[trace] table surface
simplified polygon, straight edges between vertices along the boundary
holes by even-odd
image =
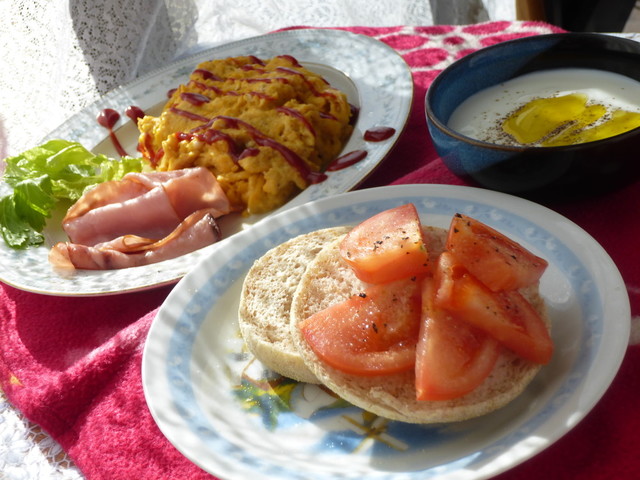
[[[68,11],[47,2],[42,3],[40,11],[25,2],[13,2],[19,4],[19,8],[9,10],[6,5],[11,2],[0,2],[0,11],[14,30],[0,34],[1,51],[18,50],[4,47],[13,44],[24,45],[34,55],[18,58],[13,52],[5,63],[4,72],[0,78],[0,87],[6,94],[0,100],[0,115],[5,114],[0,130],[0,158],[27,148],[73,113],[118,84],[124,83],[163,63],[224,41],[261,34],[287,25],[346,26],[356,24],[375,26],[408,24],[428,25],[434,23],[433,13],[428,3],[396,0],[376,2],[376,9],[369,8],[372,3],[366,0],[368,15],[360,16],[361,10],[348,8],[347,2],[321,2],[324,8],[315,8],[316,2],[309,2],[307,11],[301,7],[300,0],[284,2],[298,14],[276,19],[268,15],[251,24],[240,21],[243,15],[231,3],[227,4],[226,18],[221,18],[219,13],[199,5],[200,13],[196,28],[201,35],[195,44],[188,31],[181,32],[181,41],[174,44],[170,58],[157,52],[146,52],[145,62],[127,56],[128,67],[113,71],[106,70],[104,77],[95,77],[95,71],[82,70],[73,72],[83,78],[73,80],[68,72],[61,72],[54,62],[43,61],[45,51],[51,51],[51,46],[37,50],[43,43],[33,40],[42,30],[48,14],[64,19],[68,42],[75,38]],[[0,391],[0,479],[44,478],[59,479],[79,479],[83,477],[59,445],[12,406]],[[39,75],[53,75],[62,80],[61,84],[26,94],[16,90],[16,85],[9,77],[20,72],[35,72],[40,69]],[[498,19],[512,20],[514,12],[509,2],[490,2],[484,2],[489,14],[479,20]],[[70,61],[82,66],[85,62],[73,47],[58,55],[57,61]],[[216,28],[207,29],[208,35],[202,33],[205,20],[216,26],[229,21],[223,39],[210,32]],[[142,10],[157,2],[132,2],[131,8]],[[272,13],[277,11],[271,2],[254,2],[258,10],[267,11],[265,5],[273,8]],[[21,119],[5,117],[8,110],[25,112]],[[638,342],[640,334],[635,324],[632,341]],[[470,20],[468,12],[460,16],[460,23]],[[153,21],[160,22],[168,20],[158,15]],[[93,15],[85,1],[86,15]],[[47,104],[44,116],[41,106]],[[131,43],[136,39],[132,36],[128,36]],[[387,18],[381,15],[387,9]],[[632,39],[640,36],[628,34]],[[57,98],[56,102],[44,99]],[[61,97],[51,97],[54,92]]]

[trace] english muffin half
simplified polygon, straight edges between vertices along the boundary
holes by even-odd
[[[366,285],[357,278],[351,269],[342,259],[339,253],[339,244],[342,238],[337,238],[320,251],[307,267],[293,296],[290,312],[291,326],[291,337],[303,361],[317,379],[343,399],[372,413],[394,420],[415,423],[436,423],[460,421],[489,413],[507,404],[517,397],[532,380],[542,366],[521,358],[506,349],[503,350],[498,361],[489,377],[477,388],[469,394],[455,399],[443,401],[420,401],[416,399],[415,375],[412,371],[378,377],[364,377],[345,373],[329,366],[320,360],[307,343],[301,333],[298,324],[315,313],[363,291]],[[442,252],[447,231],[436,228],[425,228],[426,242],[434,259]],[[527,288],[523,293],[543,317],[548,328],[550,324],[536,286]]]
[[[280,374],[296,380],[311,383],[318,383],[317,379],[302,360],[291,339],[290,318],[290,307],[294,292],[308,265],[323,247],[348,231],[347,227],[334,227],[320,230],[298,236],[273,248],[255,262],[245,278],[240,300],[239,313],[239,324],[241,333],[248,348],[262,364]]]

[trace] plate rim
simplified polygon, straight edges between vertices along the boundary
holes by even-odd
[[[372,199],[377,194],[389,192],[396,194],[395,198],[390,195],[387,200],[397,200],[400,195],[405,195],[429,192],[433,196],[443,196],[451,192],[473,197],[476,202],[487,202],[497,208],[495,202],[503,201],[502,210],[513,213],[521,208],[534,206],[539,213],[561,222],[555,226],[579,233],[605,264],[605,269],[617,282],[616,288],[623,288],[624,292],[618,292],[618,296],[627,299],[612,306],[619,313],[613,321],[619,322],[622,317],[626,318],[616,333],[604,332],[600,341],[616,341],[616,346],[622,347],[628,343],[630,324],[630,306],[623,279],[613,260],[599,243],[578,225],[553,210],[524,199],[506,194],[472,187],[460,186],[419,184],[381,187],[346,193],[316,201],[279,214],[280,220],[283,216],[292,215],[306,209],[320,211],[322,204],[329,204],[339,202],[345,198]],[[187,275],[169,295],[161,307],[152,323],[143,352],[142,374],[145,399],[154,419],[167,438],[181,451],[183,446],[175,444],[171,432],[165,431],[168,427],[154,402],[152,382],[156,380],[149,376],[150,363],[154,353],[152,344],[159,328],[170,328],[164,323],[177,302],[185,294],[184,289],[196,292],[201,281],[202,269],[207,267],[206,257]],[[624,348],[614,348],[617,357],[610,361],[605,370],[606,378],[599,377],[597,388],[590,387],[589,399],[580,412],[571,419],[571,425],[556,431],[556,435],[549,437],[548,443],[535,449],[534,453],[520,453],[520,457],[506,465],[492,467],[490,463],[470,476],[461,477],[475,479],[486,478],[510,469],[541,452],[566,434],[585,418],[609,387],[621,365],[624,355]],[[269,231],[269,227],[260,227],[256,226],[253,233],[259,236],[259,228]],[[601,344],[594,353],[594,358],[603,353]],[[526,219],[528,216],[525,210],[514,214]],[[593,361],[589,364],[588,372],[599,366]],[[185,455],[193,461],[188,452],[182,451]],[[603,327],[606,322],[603,317]]]
[[[126,101],[128,105],[137,103],[131,97],[133,90],[141,88],[153,79],[159,79],[168,72],[175,72],[191,67],[213,55],[224,56],[234,49],[258,46],[267,41],[283,40],[296,41],[295,48],[309,49],[301,43],[319,38],[327,41],[337,38],[371,49],[384,53],[385,58],[390,58],[399,74],[398,79],[405,87],[404,96],[398,97],[396,134],[388,140],[371,145],[371,162],[365,159],[363,170],[352,170],[337,192],[350,191],[366,180],[394,148],[408,124],[415,91],[410,68],[400,54],[387,44],[370,36],[338,29],[301,28],[274,32],[221,44],[194,53],[151,71],[124,85],[118,86],[79,111],[44,137],[41,143],[52,138],[59,138],[66,132],[72,132],[74,124],[95,117],[95,113],[116,103]],[[133,281],[123,288],[119,282],[110,282],[115,285],[101,285],[97,279],[116,275],[117,270],[97,271],[80,271],[76,273],[74,283],[63,288],[55,281],[45,279],[54,276],[53,272],[41,275],[42,282],[35,286],[21,276],[12,273],[12,269],[19,269],[21,265],[0,266],[0,281],[15,288],[34,293],[58,296],[81,297],[114,295],[154,289],[176,283],[189,268],[185,266],[180,273],[168,274],[169,266],[179,262],[176,258],[165,261],[129,269],[133,278],[140,278],[141,269],[147,274],[144,281]],[[267,216],[273,215],[313,198],[315,190],[312,186]],[[185,255],[193,263],[217,248],[219,244],[215,244]],[[45,260],[47,247],[33,247],[30,254]],[[84,144],[88,149],[93,147],[109,135],[105,130],[100,136],[101,140]],[[353,82],[354,73],[337,69]],[[64,135],[66,139],[79,140],[74,134]],[[333,195],[328,185],[324,195]],[[96,133],[102,131],[94,120]],[[16,255],[3,245],[8,255]],[[357,92],[361,96],[362,80]],[[7,186],[0,177],[0,186]],[[38,268],[50,268],[47,261],[45,265]],[[336,69],[328,61],[327,66]],[[341,176],[347,169],[337,173]],[[135,93],[142,97],[144,93]]]

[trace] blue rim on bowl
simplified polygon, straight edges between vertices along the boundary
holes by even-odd
[[[640,166],[634,154],[640,146],[640,127],[616,136],[582,144],[548,147],[510,146],[493,144],[470,138],[451,129],[447,123],[455,108],[466,99],[477,92],[519,76],[541,70],[561,68],[588,68],[613,72],[640,81],[640,43],[625,38],[595,33],[560,33],[521,38],[497,44],[474,52],[453,63],[439,74],[428,89],[425,100],[427,123],[436,150],[447,167],[455,174],[483,187],[529,197],[591,194],[620,186],[638,177]]]

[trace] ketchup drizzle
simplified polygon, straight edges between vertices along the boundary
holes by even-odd
[[[211,72],[205,69],[200,68],[196,68],[192,73],[193,74],[198,74],[204,78],[202,79],[208,80],[219,81],[223,81],[223,79]]]
[[[286,84],[290,83],[288,79],[284,77],[260,77],[258,78],[248,78],[243,80],[247,82],[248,83],[273,83],[274,81],[281,82]]]
[[[319,112],[319,117],[325,119],[337,120],[337,118],[329,113],[325,112]]]
[[[263,60],[253,55],[249,55],[248,57],[253,64],[257,64],[263,66],[265,66],[266,65]]]
[[[312,92],[314,96],[321,97],[335,97],[336,95],[332,92],[327,91],[319,92],[307,77],[302,73],[298,71],[291,68],[285,67],[277,67],[276,70],[287,74],[299,76],[307,86]]]
[[[276,111],[283,113],[299,120],[311,133],[315,137],[316,135],[315,130],[309,121],[298,111],[294,109],[287,107],[276,107]]]
[[[246,93],[248,94],[246,95],[254,96],[254,97],[263,99],[269,101],[276,101],[276,98],[267,94],[260,92],[251,91]]]
[[[241,160],[245,158],[256,156],[259,154],[259,149],[255,148],[246,148],[240,155],[237,160]]]
[[[288,55],[284,54],[286,55],[280,55],[276,58],[280,58],[285,59],[295,67],[300,68],[302,68],[302,66],[294,56]]]
[[[329,172],[341,170],[361,161],[367,156],[368,152],[365,150],[355,150],[339,157],[335,159],[330,163],[326,169]]]
[[[394,128],[381,126],[379,127],[374,127],[365,131],[364,136],[364,140],[371,142],[378,142],[383,141],[389,138],[394,135],[396,131]]]
[[[136,124],[137,124],[139,119],[143,118],[145,116],[145,112],[139,107],[133,105],[126,108],[125,112],[126,116],[132,121]]]
[[[265,69],[257,67],[256,66],[251,64],[247,64],[240,67],[241,70],[246,71],[253,71],[264,74],[268,72]]]
[[[226,92],[224,91],[220,88],[216,86],[212,85],[204,84],[204,83],[191,80],[189,83],[194,86],[202,90],[209,90],[214,92],[215,94],[220,95],[225,95],[238,94],[235,92],[230,92],[232,91]]]
[[[350,103],[349,102],[350,112],[349,123],[353,128],[357,122],[359,116],[360,110],[359,108],[354,105]]]
[[[191,134],[196,134],[201,131],[212,130],[211,127],[216,120],[223,120],[232,128],[239,129],[243,129],[249,133],[257,145],[269,147],[279,152],[287,162],[291,166],[310,184],[316,184],[321,182],[327,178],[326,174],[319,172],[312,171],[297,154],[284,145],[268,137],[250,124],[234,117],[219,115],[207,120],[207,122],[191,130]]]
[[[195,106],[200,106],[204,104],[209,102],[211,99],[205,95],[193,92],[183,92],[180,94],[180,98],[190,103]]]
[[[116,150],[121,157],[128,156],[128,154],[123,148],[113,130],[113,128],[120,118],[120,114],[116,111],[110,108],[105,108],[97,117],[97,122],[102,126],[108,130],[110,138]]]
[[[197,82],[192,80],[188,83],[202,90],[209,91],[213,91],[216,95],[223,96],[225,95],[230,96],[240,96],[240,93],[232,90],[225,91],[218,87]],[[267,94],[261,92],[253,91],[249,91],[244,94],[271,101],[275,101],[275,98]]]
[[[179,140],[188,140],[196,138],[209,144],[218,141],[225,141],[228,146],[228,151],[235,161],[259,154],[258,148],[246,148],[240,152],[237,145],[230,136],[211,127],[216,120],[225,120],[230,127],[247,131],[257,145],[270,147],[279,152],[292,167],[310,184],[317,184],[328,178],[325,173],[312,171],[297,154],[284,145],[268,137],[251,125],[237,118],[221,115],[210,118],[172,106],[169,111],[194,121],[203,122],[200,126],[194,128],[189,132],[175,133]],[[342,170],[366,158],[368,152],[364,150],[355,150],[333,160],[326,169],[327,172]],[[395,129],[388,127],[374,127],[364,132],[364,140],[370,142],[378,142],[388,139],[396,133]],[[287,75],[295,75],[300,77],[315,96],[330,96],[335,97],[335,93],[326,91],[320,92],[303,73],[288,67],[277,67],[276,70]],[[203,94],[186,92],[181,94],[182,99],[198,107],[212,99]],[[296,118],[303,122],[306,128],[315,136],[315,129],[304,116],[294,109],[278,106],[278,111]],[[240,95],[234,91],[225,91],[212,85],[192,80],[189,82],[203,90],[209,90],[218,95]],[[245,79],[246,83],[269,83],[276,82],[291,83],[287,77],[264,77]],[[207,70],[199,68],[193,71],[204,79],[223,82],[226,80]],[[252,65],[265,66],[264,62],[256,57],[248,56],[252,63],[242,66],[247,70],[262,71]],[[145,139],[147,153],[157,162],[163,154],[161,150],[155,153],[151,151],[149,139]],[[359,114],[359,109],[350,104],[350,124],[355,125]],[[294,67],[302,67],[295,58],[289,55],[280,55]],[[259,92],[248,92],[251,95],[271,100],[274,98]],[[327,113],[321,114],[322,118],[336,118]],[[138,116],[129,116],[135,121],[142,117],[143,113]],[[117,122],[117,117],[113,123]]]
[[[156,162],[155,156],[156,152],[153,150],[152,139],[150,133],[145,133],[143,137],[142,141],[139,141],[137,149],[142,155],[147,157],[151,162],[154,167],[156,166],[159,160]]]
[[[118,112],[110,108],[106,108],[98,115],[97,120],[99,124],[105,128],[110,130],[113,128],[120,118],[120,116]]]
[[[180,141],[189,141],[195,138],[208,144],[212,144],[219,141],[224,141],[227,145],[227,152],[237,161],[239,153],[238,148],[232,137],[225,133],[214,129],[206,129],[202,133],[188,132],[179,132],[175,134],[177,139]]]
[[[171,112],[182,116],[191,120],[198,121],[205,123],[209,123],[210,119],[206,117],[181,109],[172,106],[169,109]]]

